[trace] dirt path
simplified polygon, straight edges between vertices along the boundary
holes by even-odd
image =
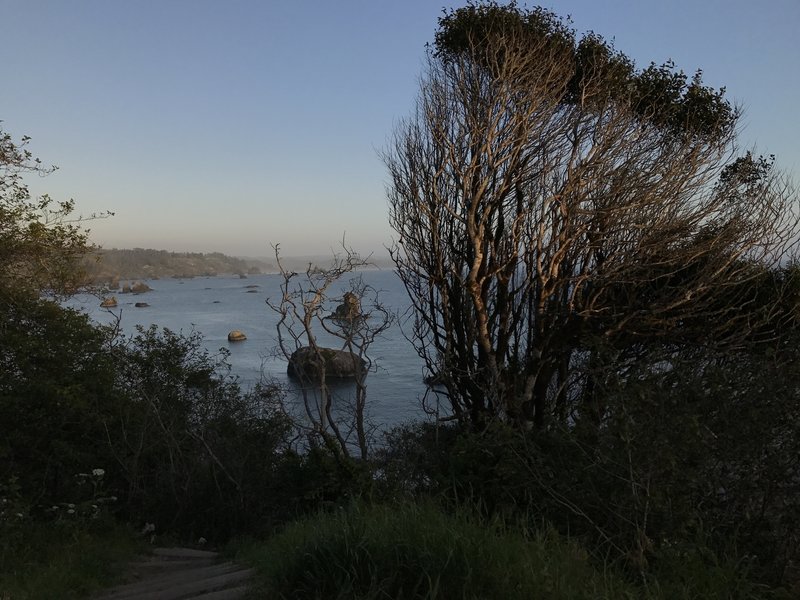
[[[151,556],[130,564],[133,582],[121,585],[105,591],[95,597],[96,600],[175,600],[186,599],[219,600],[235,600],[244,598],[253,570],[231,562],[222,562],[218,554],[213,552],[181,548],[156,548]]]

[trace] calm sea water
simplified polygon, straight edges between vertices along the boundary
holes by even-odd
[[[280,297],[280,275],[251,275],[245,279],[234,277],[215,277],[184,279],[165,279],[146,281],[153,290],[140,295],[116,294],[118,307],[110,311],[100,308],[97,297],[82,295],[73,298],[67,303],[86,312],[98,323],[110,323],[119,314],[123,333],[134,334],[137,324],[147,327],[153,324],[178,332],[189,333],[194,330],[202,334],[205,346],[213,354],[223,347],[230,351],[229,363],[245,389],[264,377],[273,377],[285,384],[292,395],[292,383],[286,375],[286,359],[275,357],[277,315],[266,304],[267,297],[277,301]],[[423,380],[423,366],[412,345],[403,335],[400,324],[396,323],[372,344],[368,353],[377,366],[377,370],[369,374],[367,380],[367,411],[372,422],[381,428],[424,417],[421,400],[426,390]],[[396,273],[387,270],[359,272],[365,282],[380,292],[379,298],[382,303],[400,315],[400,323],[410,302]],[[226,335],[234,329],[242,330],[248,338],[245,342],[229,343]],[[345,396],[352,392],[350,384],[336,386],[335,394]],[[349,288],[349,279],[344,278],[338,287],[338,296]],[[318,335],[322,344],[330,343],[320,330]],[[135,302],[147,302],[149,307],[135,308]],[[336,308],[333,302],[328,309]]]

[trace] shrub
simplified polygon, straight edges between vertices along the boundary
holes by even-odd
[[[346,509],[316,515],[287,526],[281,533],[262,545],[254,545],[242,552],[266,577],[264,593],[281,598],[346,598],[351,599],[382,598],[505,598],[634,598],[633,589],[618,578],[597,571],[589,564],[585,551],[552,533],[531,536],[497,522],[486,526],[476,517],[462,510],[452,514],[444,513],[429,503],[371,506],[357,503]]]
[[[800,414],[797,363],[771,352],[694,357],[673,355],[669,363],[644,360],[623,378],[608,378],[602,390],[605,416],[598,425],[525,432],[496,422],[477,432],[421,425],[393,431],[379,459],[379,487],[386,496],[400,494],[412,498],[427,494],[446,499],[451,505],[467,504],[478,507],[486,515],[510,515],[522,519],[544,520],[563,533],[584,540],[595,555],[621,559],[634,578],[645,581],[677,556],[687,557],[711,571],[736,565],[731,572],[773,585],[797,583],[796,568],[800,554]]]
[[[49,300],[20,300],[0,303],[0,457],[0,482],[15,477],[21,494],[33,508],[50,506],[54,502],[73,502],[74,474],[96,468],[108,468],[108,454],[102,416],[107,399],[115,393],[115,364],[108,351],[106,332],[90,325],[86,316],[64,309]]]
[[[213,356],[204,349],[199,335],[183,336],[151,326],[117,349],[117,383],[120,394],[107,414],[108,442],[125,486],[122,494],[127,501],[127,517],[155,523],[159,531],[169,530],[194,538],[219,539],[251,526],[269,510],[271,497],[280,484],[275,478],[287,450],[289,423],[280,409],[280,390],[271,386],[258,386],[246,394],[228,373],[225,355]]]

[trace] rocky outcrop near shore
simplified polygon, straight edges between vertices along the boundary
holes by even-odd
[[[131,292],[135,294],[139,294],[151,291],[153,290],[145,283],[141,281],[135,281],[131,286]]]
[[[366,362],[356,354],[348,351],[320,347],[316,350],[308,346],[297,349],[291,356],[287,368],[288,375],[297,378],[315,380],[319,380],[323,375],[328,378],[340,378],[344,379],[362,376],[366,370]]]
[[[351,321],[358,319],[362,316],[360,301],[357,295],[351,292],[346,292],[343,297],[343,301],[335,310],[333,316],[334,320]]]

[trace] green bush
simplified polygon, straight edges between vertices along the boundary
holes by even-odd
[[[709,357],[672,356],[670,369],[647,360],[615,381],[608,378],[602,390],[605,418],[594,426],[583,420],[573,428],[526,432],[494,422],[479,432],[423,425],[392,431],[378,461],[378,488],[386,498],[397,494],[412,498],[431,494],[456,506],[465,503],[488,515],[547,521],[560,532],[583,540],[595,555],[620,560],[635,581],[646,581],[665,563],[674,563],[676,553],[704,566],[703,572],[737,574],[731,581],[747,578],[774,586],[797,585],[796,566],[800,560],[800,433],[799,362],[769,352]]]
[[[110,469],[103,417],[108,399],[115,393],[115,362],[108,349],[106,331],[91,326],[86,316],[64,309],[50,301],[17,299],[11,303],[0,299],[0,483],[15,478],[21,493],[35,511],[59,502],[76,502],[75,474],[98,468]]]
[[[130,339],[116,337],[112,331],[91,325],[87,317],[48,301],[17,299],[0,304],[0,483],[13,482],[14,493],[27,518],[53,521],[58,515],[54,507],[97,500],[95,490],[87,497],[86,475],[101,468],[106,497],[116,497],[111,509],[127,521],[155,523],[158,533],[169,531],[190,538],[220,539],[253,526],[274,511],[286,512],[275,501],[285,467],[297,461],[288,447],[290,424],[280,407],[280,390],[266,385],[245,393],[230,375],[224,355],[214,356],[203,349],[199,334],[184,336],[153,327]]]
[[[107,518],[102,518],[89,522],[66,519],[44,523],[26,519],[18,521],[12,529],[0,530],[0,598],[11,598],[15,600],[38,599],[75,599],[86,598],[93,592],[120,580],[127,560],[145,549],[141,543],[136,541],[131,531]]]
[[[346,598],[350,599],[395,598],[481,599],[548,598],[635,598],[635,590],[619,578],[594,569],[581,548],[553,533],[528,535],[522,530],[507,527],[498,522],[486,526],[475,516],[461,510],[449,515],[429,503],[379,506],[353,505],[346,509],[316,515],[287,526],[282,532],[263,544],[253,544],[241,554],[257,566],[265,578],[264,595],[278,598]]]
[[[245,394],[230,375],[223,356],[213,356],[204,349],[199,334],[185,336],[151,326],[116,349],[118,396],[107,413],[109,453],[114,457],[122,480],[128,518],[155,523],[158,532],[170,531],[192,538],[223,539],[233,533],[253,526],[270,510],[272,497],[280,485],[277,475],[286,456],[290,455],[287,442],[290,425],[280,407],[280,390],[269,386],[260,386]]]

